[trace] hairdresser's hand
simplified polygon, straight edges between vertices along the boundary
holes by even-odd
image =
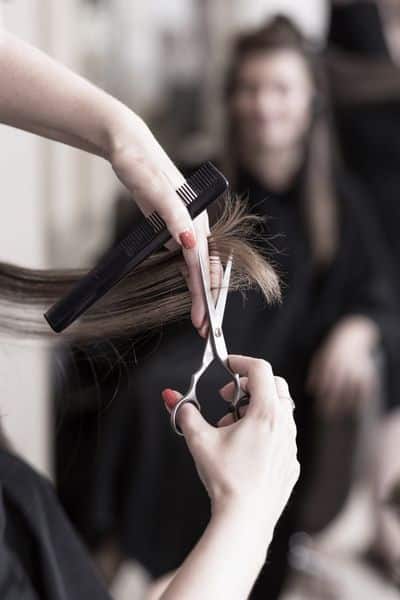
[[[210,496],[213,511],[229,510],[232,505],[251,511],[255,519],[260,519],[260,528],[264,525],[272,531],[286,504],[299,475],[299,464],[296,457],[296,428],[293,416],[293,407],[287,384],[283,379],[274,376],[270,365],[266,361],[240,356],[231,356],[229,360],[232,370],[240,374],[242,387],[250,396],[250,403],[243,411],[243,418],[235,424],[230,413],[224,417],[216,428],[207,423],[199,412],[190,404],[184,405],[178,415],[179,425],[185,436],[186,441],[195,461],[198,472]],[[171,390],[165,390],[162,397],[170,410],[180,398],[180,394]],[[221,389],[221,396],[228,401],[233,393],[232,383]]]
[[[192,297],[192,310],[191,315],[193,324],[204,336],[207,330],[206,310],[203,294],[197,253],[200,248],[205,264],[209,264],[207,237],[210,233],[207,213],[203,213],[193,222],[188,212],[176,191],[186,180],[170,159],[142,120],[132,114],[115,144],[111,156],[111,164],[117,176],[133,196],[143,213],[147,215],[156,210],[164,219],[174,241],[168,247],[175,248],[177,243],[182,249],[187,268],[187,281]],[[221,280],[221,268],[218,262],[213,262],[210,274],[212,287],[218,287]]]
[[[344,319],[336,325],[314,357],[310,369],[307,386],[309,391],[316,396],[317,401],[320,411],[327,416],[333,416],[356,410],[361,405],[378,392],[379,376],[377,366],[373,356],[373,352],[379,340],[379,333],[376,324],[368,318],[355,316]]]

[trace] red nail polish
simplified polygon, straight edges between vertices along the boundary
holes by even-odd
[[[187,231],[182,232],[179,237],[182,245],[185,249],[193,249],[196,245],[196,240],[195,236],[193,232],[189,230],[185,230]]]
[[[169,410],[173,409],[177,402],[177,396],[175,391],[171,389],[168,388],[162,391],[162,397],[164,402]]]

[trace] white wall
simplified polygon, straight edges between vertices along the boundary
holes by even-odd
[[[43,217],[42,174],[41,160],[44,144],[38,138],[0,125],[0,166],[2,209],[0,224],[0,260],[11,260],[25,264],[40,266],[45,261],[45,251],[42,230]],[[26,0],[17,3],[3,4],[3,24],[6,28],[16,32],[26,40],[36,44],[40,43],[39,25],[37,16],[40,0],[33,1]]]
[[[44,160],[46,149],[44,142],[33,136],[0,125],[0,176],[1,188],[0,259],[25,265],[38,267],[46,264],[46,241],[44,229],[46,222],[46,208],[44,190],[45,173]],[[48,385],[48,371],[46,354],[43,348],[19,346],[0,338],[0,412],[3,426],[17,450],[28,460],[44,472],[50,472]],[[22,0],[3,5],[3,25],[29,42],[40,46],[43,42],[39,17],[42,0]]]
[[[237,25],[241,28],[256,26],[273,14],[278,12],[288,15],[300,25],[308,35],[318,38],[321,37],[325,24],[327,9],[327,4],[326,0],[235,0],[234,3]]]

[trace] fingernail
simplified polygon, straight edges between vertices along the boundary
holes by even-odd
[[[193,232],[189,230],[185,230],[187,231],[182,232],[179,237],[182,245],[186,250],[193,249],[196,245],[196,240],[195,236]]]
[[[171,410],[175,407],[177,400],[176,396],[176,392],[174,392],[174,390],[168,388],[162,391],[162,397],[164,402],[169,410]]]

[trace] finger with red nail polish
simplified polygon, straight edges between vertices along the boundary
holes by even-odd
[[[186,230],[180,234],[179,238],[182,245],[186,250],[190,250],[196,247],[196,238],[194,232],[190,230]]]
[[[162,398],[165,404],[167,409],[171,412],[182,396],[179,392],[176,391],[169,388],[167,388],[162,391]]]

